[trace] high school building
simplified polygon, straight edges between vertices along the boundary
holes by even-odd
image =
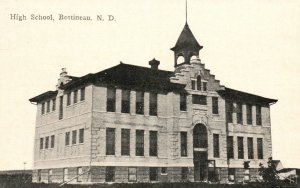
[[[173,49],[175,65],[174,71],[159,70],[160,62],[154,59],[149,62],[150,67],[142,67],[121,63],[115,66],[97,73],[79,77],[69,76],[63,68],[54,91],[47,91],[29,100],[37,104],[34,158],[34,169],[33,182],[69,182],[73,183],[102,182],[149,182],[208,181],[233,182],[254,181],[259,179],[258,172],[260,162],[265,165],[272,152],[270,112],[270,107],[276,100],[228,88],[221,84],[199,59],[199,51],[202,49],[186,23]]]

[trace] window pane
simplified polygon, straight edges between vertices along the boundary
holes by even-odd
[[[250,125],[252,124],[252,105],[251,104],[247,104],[246,106],[247,110],[247,124]]]
[[[201,75],[197,76],[197,90],[199,90],[200,92],[201,88],[201,76],[199,76]]]
[[[234,157],[234,152],[233,141],[233,137],[232,136],[228,136],[227,139],[227,158],[229,159],[233,159]]]
[[[51,112],[50,111],[50,101],[47,101],[47,113]]]
[[[43,149],[44,142],[44,138],[40,138],[40,149]]]
[[[254,159],[254,155],[253,151],[254,153],[253,148],[253,138],[249,137],[250,138],[247,138],[248,152],[248,159]]]
[[[52,99],[52,111],[55,111],[56,109],[56,99]]]
[[[60,96],[59,100],[60,99],[59,101],[60,103],[59,106],[59,119],[62,119],[63,117],[63,96]]]
[[[115,167],[106,167],[106,172],[105,181],[108,182],[114,182],[115,180]]]
[[[226,115],[227,123],[232,123],[232,119],[233,107],[233,103],[231,101],[227,101],[226,104]]]
[[[202,85],[203,83],[203,91],[207,91],[207,82],[203,82]]]
[[[71,93],[67,93],[67,106],[71,104]]]
[[[70,143],[70,132],[66,132],[65,135],[65,145],[69,145]]]
[[[263,139],[261,138],[257,138],[257,147],[258,159],[263,159]]]
[[[262,125],[261,112],[261,106],[256,106],[256,125]]]
[[[239,124],[243,124],[243,116],[242,103],[237,103],[237,123]]]
[[[207,101],[206,96],[202,95],[192,95],[192,100],[193,104],[207,105]]]
[[[81,97],[80,98],[81,101],[85,100],[85,88],[81,88],[80,93]]]
[[[150,103],[149,108],[150,106],[149,113],[151,115],[156,116],[157,114],[157,94],[155,93],[150,93]]]
[[[74,95],[73,98],[74,96],[73,102],[74,100],[74,104],[77,103],[78,97],[78,90],[76,90],[74,91]]]
[[[181,179],[183,180],[187,180],[188,178],[188,167],[182,167],[181,170]]]
[[[72,133],[72,144],[76,144],[77,140],[77,130],[73,130]]]
[[[115,112],[116,95],[116,90],[113,88],[107,88],[107,111],[110,112]]]
[[[115,153],[115,129],[113,128],[107,128],[106,131],[106,155],[114,155]]]
[[[121,112],[124,113],[130,113],[130,91],[128,90],[122,90],[122,97]]]
[[[82,167],[78,167],[77,170],[77,182],[81,182],[82,180],[82,176],[78,176],[81,175],[83,171],[82,172]]]
[[[192,90],[196,90],[196,81],[195,80],[191,80],[191,82]]]
[[[84,129],[80,129],[79,132],[79,143],[83,143],[84,141]]]
[[[41,110],[41,114],[44,114],[45,112],[45,103],[42,103]]]
[[[136,93],[136,114],[144,114],[144,92],[138,91]]]
[[[243,137],[237,137],[238,141],[238,159],[244,159],[244,148],[243,141]]]
[[[45,149],[48,149],[49,147],[49,136],[47,136],[45,140]]]
[[[220,157],[219,152],[219,135],[217,134],[213,134],[213,145],[214,149],[213,147],[214,151],[214,156],[215,158],[219,158]]]
[[[158,168],[156,167],[150,167],[149,171],[150,169],[150,181],[157,181],[158,179]]]
[[[49,147],[54,148],[55,142],[55,136],[53,134],[51,137],[51,146]]]
[[[128,181],[131,182],[136,182],[137,180],[137,169],[133,167],[129,167],[128,170]]]
[[[122,129],[121,132],[121,155],[130,155],[130,129]]]
[[[144,130],[136,130],[136,156],[143,156],[144,154]]]
[[[187,107],[186,96],[185,94],[180,94],[180,111],[186,111]]]
[[[150,131],[150,141],[149,146],[150,144],[150,150],[149,152],[150,156],[157,156],[157,131]]]
[[[219,113],[218,104],[218,97],[212,97],[212,113],[214,114],[218,114]]]
[[[187,132],[180,132],[180,136],[181,148],[181,156],[185,156],[183,157],[187,156]]]

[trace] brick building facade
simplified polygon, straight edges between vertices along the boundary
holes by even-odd
[[[265,164],[271,155],[272,149],[271,135],[270,108],[277,100],[267,98],[231,89],[224,86],[215,77],[201,62],[199,58],[199,51],[203,48],[199,44],[186,23],[173,49],[174,53],[175,71],[165,71],[158,68],[160,62],[154,59],[149,62],[151,67],[141,67],[122,63],[94,74],[90,74],[80,77],[69,76],[64,68],[61,73],[55,91],[48,91],[29,100],[37,104],[34,158],[34,165],[33,182],[67,182],[76,183],[121,182],[210,181],[231,182],[254,181],[258,178],[259,163]],[[249,164],[249,169],[244,169],[244,164],[247,160]]]

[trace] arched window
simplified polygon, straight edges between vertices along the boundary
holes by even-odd
[[[179,56],[177,59],[177,64],[180,64],[185,62],[184,57],[183,56]]]
[[[201,91],[201,76],[199,74],[197,77],[197,90]]]
[[[207,148],[208,144],[207,135],[207,131],[206,127],[202,124],[198,124],[194,127],[193,134],[193,147],[196,148]]]
[[[199,58],[195,55],[194,55],[189,59],[192,60],[197,60]]]

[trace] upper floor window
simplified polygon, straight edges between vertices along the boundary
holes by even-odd
[[[128,90],[122,90],[122,95],[121,112],[124,113],[130,113],[130,91]]]
[[[107,128],[106,131],[106,155],[115,155],[115,129],[113,128]]]
[[[60,96],[59,101],[59,119],[62,119],[63,117],[63,96]]]
[[[203,91],[207,91],[207,82],[203,82],[202,85],[203,83]]]
[[[197,77],[197,90],[201,91],[201,76],[199,74]]]
[[[121,155],[124,155],[129,156],[130,154],[130,129],[121,129]]]
[[[70,145],[70,132],[66,132],[65,135],[65,145],[67,145],[65,146]]]
[[[42,103],[41,110],[41,111],[42,116],[45,112],[45,103]]]
[[[144,114],[144,92],[140,91],[137,91],[136,94],[136,114]]]
[[[68,93],[67,94],[67,106],[71,105],[71,92],[70,92]]]
[[[193,80],[192,78],[191,83],[192,90],[196,90],[196,80]]]
[[[213,134],[213,150],[214,152],[213,153],[215,158],[219,158],[220,156],[219,141],[219,134]]]
[[[77,103],[78,99],[78,90],[76,90],[74,91],[73,100],[74,104]]]
[[[227,158],[229,159],[233,159],[234,157],[234,149],[233,136],[228,136],[227,139]]]
[[[252,124],[252,105],[251,104],[247,104],[246,107],[246,112],[247,120],[247,124],[250,125]]]
[[[150,93],[150,100],[149,111],[149,115],[156,116],[157,114],[157,93]]]
[[[247,139],[248,151],[248,159],[254,159],[254,155],[253,142],[253,138],[252,137],[248,137]]]
[[[84,128],[80,129],[79,130],[79,143],[84,143]]]
[[[149,155],[152,156],[157,156],[157,131],[150,131],[149,134],[150,137],[149,142],[150,147],[149,150]]]
[[[51,112],[50,111],[50,101],[51,100],[47,101],[47,113]]]
[[[262,125],[261,109],[261,106],[256,106],[256,125]]]
[[[243,137],[237,137],[238,143],[238,159],[244,159],[244,150]]]
[[[54,148],[55,142],[55,135],[52,135],[51,138],[50,148]]]
[[[214,114],[218,114],[219,112],[218,97],[212,97],[212,113]]]
[[[55,111],[56,109],[56,98],[52,99],[52,111]]]
[[[144,130],[136,130],[136,156],[143,156],[144,154]]]
[[[192,95],[192,100],[193,104],[207,105],[207,99],[205,95]]]
[[[80,89],[80,99],[81,101],[85,100],[85,88],[84,87]]]
[[[40,149],[43,149],[44,145],[44,138],[40,138]]]
[[[233,107],[233,103],[231,101],[227,101],[226,104],[226,118],[228,123],[232,123],[232,119]]]
[[[116,92],[115,88],[107,88],[107,111],[110,112],[115,112],[116,104]]]
[[[242,103],[237,103],[237,123],[239,124],[243,124],[243,114]]]
[[[48,135],[45,139],[45,149],[48,149],[49,147],[49,137]]]
[[[76,144],[77,142],[77,130],[73,130],[72,133],[72,144]]]
[[[187,98],[186,94],[180,94],[180,111],[186,111],[187,109]]]
[[[186,157],[187,155],[187,132],[180,132],[180,137],[181,151],[181,156]]]

